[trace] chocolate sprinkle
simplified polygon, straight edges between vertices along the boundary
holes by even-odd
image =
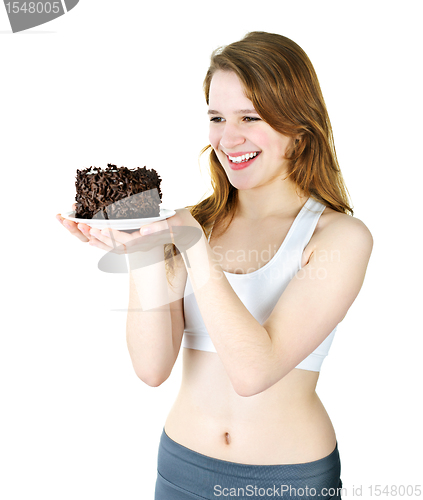
[[[134,169],[123,167],[119,168],[109,163],[104,171],[93,166],[82,170],[77,169],[76,180],[76,204],[75,217],[85,219],[99,218],[112,219],[126,219],[156,217],[160,215],[160,205],[162,197],[160,188],[161,178],[154,169],[149,170],[145,167]]]

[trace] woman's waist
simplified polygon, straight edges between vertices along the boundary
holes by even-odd
[[[211,457],[234,462],[264,465],[290,463],[302,463],[317,460],[326,456],[333,451],[336,443],[335,433],[330,419],[316,394],[305,398],[290,398],[268,401],[264,398],[259,401],[253,401],[253,397],[234,401],[228,396],[219,398],[212,394],[204,394],[204,397],[195,397],[185,389],[180,392],[166,420],[165,429],[169,437],[187,448]]]

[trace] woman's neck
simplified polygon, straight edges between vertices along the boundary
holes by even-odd
[[[246,190],[238,190],[238,199],[237,208],[235,216],[238,218],[247,220],[258,221],[274,216],[278,216],[295,217],[308,198],[304,194],[294,183],[287,180],[279,180],[276,182]]]

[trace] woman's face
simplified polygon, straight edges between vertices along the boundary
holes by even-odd
[[[209,140],[232,185],[238,189],[249,189],[266,184],[276,179],[285,178],[286,168],[285,154],[287,147],[291,145],[293,139],[283,135],[275,130],[267,123],[263,121],[255,110],[251,101],[245,96],[242,84],[234,72],[218,70],[214,75],[211,82],[209,96],[209,107],[210,125]]]

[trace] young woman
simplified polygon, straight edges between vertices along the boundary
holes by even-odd
[[[128,347],[136,374],[149,385],[158,386],[169,377],[182,345],[183,355],[183,376],[180,391],[165,423],[159,449],[155,500],[214,499],[218,497],[257,498],[341,498],[340,460],[334,428],[315,390],[322,362],[327,355],[337,326],[345,316],[362,285],[374,241],[367,227],[353,215],[335,153],[330,122],[315,71],[303,49],[284,36],[254,31],[243,39],[213,53],[204,84],[210,124],[210,160],[213,194],[193,207],[179,210],[168,220],[153,223],[132,234],[103,231],[67,222],[69,230],[83,241],[108,251],[118,246],[130,263],[130,299],[127,326]],[[143,266],[148,252],[163,254],[163,241],[147,251],[138,250],[134,242],[144,241],[167,228],[176,246],[165,245],[167,260],[152,266]],[[179,236],[188,229],[201,231],[201,238],[194,245]]]

